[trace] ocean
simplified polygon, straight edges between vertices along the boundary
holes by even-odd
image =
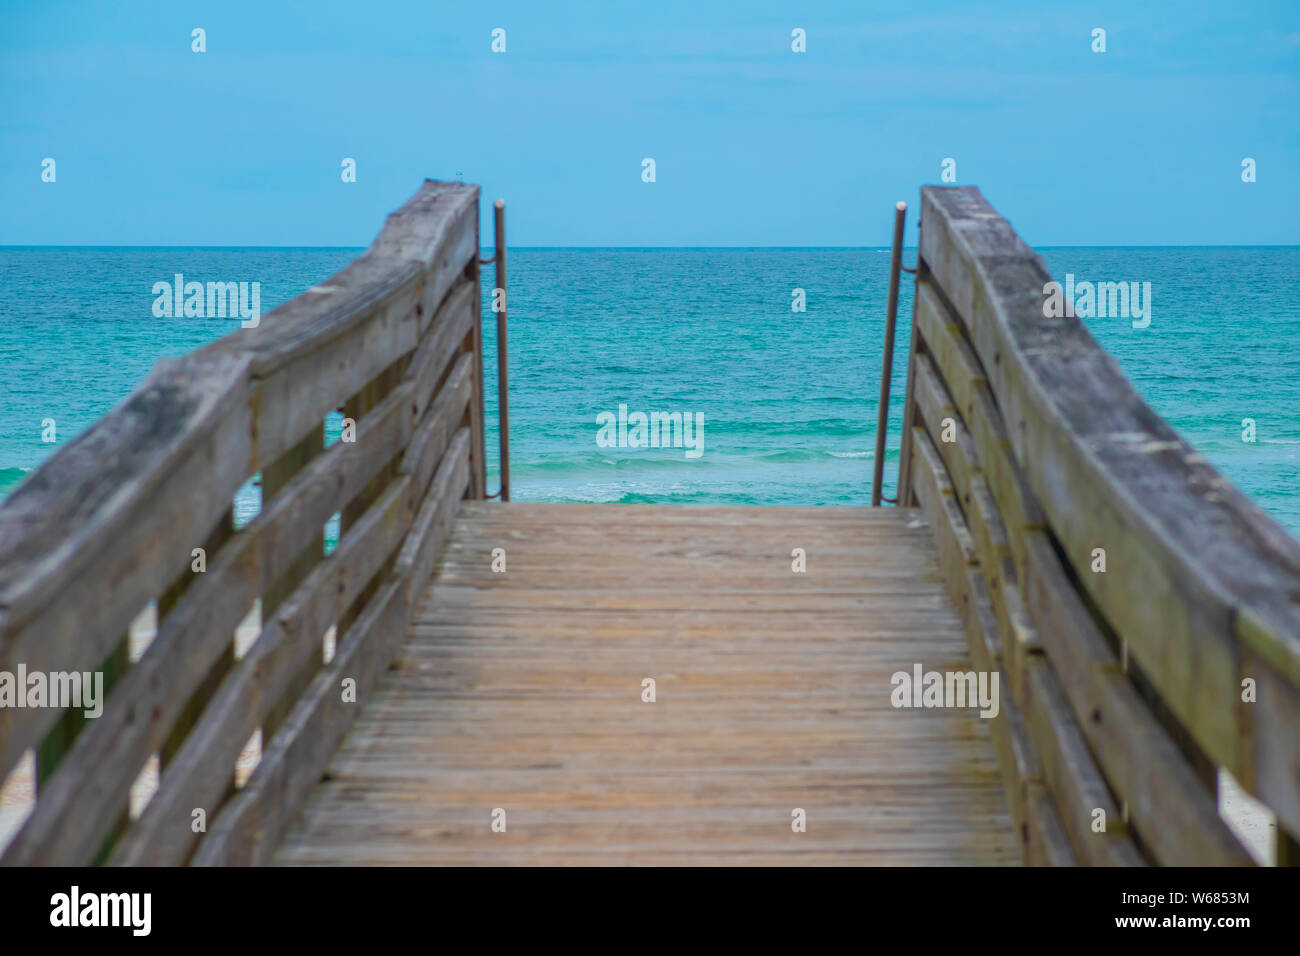
[[[511,495],[515,500],[735,504],[861,505],[869,502],[889,260],[888,249],[535,249],[510,250]],[[1300,247],[1039,249],[1056,279],[1151,282],[1151,325],[1138,330],[1124,317],[1085,320],[1150,405],[1251,499],[1294,534],[1300,535],[1300,311],[1293,291],[1300,285]],[[0,497],[131,391],[158,359],[182,354],[237,328],[238,319],[154,318],[152,286],[179,273],[200,281],[258,280],[263,313],[342,268],[362,250],[306,248],[5,248],[0,256]],[[704,422],[698,458],[681,448],[603,448],[597,441],[601,412],[618,416],[621,404],[629,413],[678,412]],[[895,488],[911,307],[911,285],[904,276],[886,459],[886,495]],[[485,362],[490,488],[496,488],[496,338],[485,290]],[[250,484],[236,501],[237,519],[257,512],[256,491]],[[795,289],[803,289],[806,311],[792,311]],[[1243,441],[1243,419],[1254,421],[1254,442]],[[48,418],[54,421],[54,443],[42,441]]]

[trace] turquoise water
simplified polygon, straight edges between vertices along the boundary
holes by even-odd
[[[521,249],[510,252],[511,485],[515,500],[753,504],[865,504],[869,500],[889,253],[883,249]],[[1294,291],[1300,283],[1300,248],[1050,248],[1041,252],[1054,276],[1152,283],[1152,325],[1137,331],[1126,318],[1091,319],[1087,322],[1151,405],[1243,491],[1294,533],[1300,534],[1300,313]],[[0,495],[11,490],[58,445],[66,443],[128,393],[159,357],[180,355],[237,327],[237,319],[154,318],[152,285],[182,271],[189,279],[260,281],[263,312],[334,273],[360,252],[352,249],[2,248],[0,263]],[[620,403],[631,411],[704,413],[703,454],[692,460],[682,448],[599,448],[597,413],[617,413]],[[904,283],[886,465],[886,493],[893,494],[912,299]],[[495,476],[495,338],[484,298],[490,473]],[[42,443],[42,419],[56,420],[56,443]],[[1258,441],[1242,442],[1243,418],[1255,419]],[[807,312],[790,310],[794,288],[805,289]],[[257,509],[250,490],[236,509],[245,514]]]

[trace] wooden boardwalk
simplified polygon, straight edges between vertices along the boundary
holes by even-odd
[[[740,863],[995,864],[1020,862],[989,729],[972,709],[893,709],[890,674],[922,662],[926,669],[971,670],[962,624],[942,581],[932,532],[917,510],[501,504],[466,501],[404,645],[281,847],[276,862],[295,864],[715,864]],[[807,573],[793,573],[791,550],[807,551]],[[506,573],[490,570],[493,548],[506,551]],[[807,811],[807,832],[792,831],[792,809]],[[642,679],[656,680],[656,702],[642,702]],[[491,831],[492,810],[506,810],[506,832]]]
[[[1253,505],[1148,406],[1078,318],[1046,308],[1047,267],[973,187],[924,187],[895,509],[513,504],[489,501],[483,370],[483,264],[492,261],[504,289],[504,251],[481,260],[477,186],[429,181],[388,221],[368,251],[336,275],[200,351],[162,362],[121,404],[53,456],[0,505],[0,676],[26,674],[66,692],[50,705],[0,706],[0,794],[35,791],[0,855],[0,865],[235,865],[275,863],[1010,863],[1111,866],[1249,865],[1253,858],[1218,813],[1219,781],[1228,775],[1273,818],[1272,861],[1300,865],[1300,545]],[[998,715],[982,720],[973,707],[894,708],[892,676],[921,670],[979,675],[998,696]],[[66,689],[93,672],[105,692],[97,716]],[[261,488],[256,515],[232,508],[251,480]],[[598,450],[577,416],[571,447]],[[144,617],[153,620],[148,645],[131,643]]]

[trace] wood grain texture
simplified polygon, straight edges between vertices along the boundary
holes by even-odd
[[[894,709],[889,676],[920,662],[926,669],[969,670],[961,622],[943,588],[930,529],[915,510],[540,505],[464,502],[407,640],[280,848],[278,863],[403,864],[1016,863],[1018,856],[987,723],[967,709]],[[506,549],[507,572],[491,572],[492,548]],[[807,550],[807,574],[790,570],[795,547]],[[791,831],[792,809],[807,810],[807,833]],[[642,702],[642,679],[656,679],[656,702]],[[492,810],[506,810],[507,832],[492,832]]]
[[[193,808],[202,808],[211,816],[225,795],[224,786],[245,743],[308,660],[320,658],[322,636],[357,597],[379,567],[398,547],[410,522],[404,478],[392,486],[341,539],[333,554],[321,561],[267,621],[248,653],[231,669],[172,765],[173,775],[163,781],[141,817],[117,849],[113,862],[123,865],[178,865],[201,837],[191,831],[190,818]]]
[[[256,770],[241,792],[224,806],[193,858],[196,865],[247,865],[268,863],[273,851],[371,694],[376,682],[406,637],[411,608],[408,596],[422,565],[398,561],[392,575],[384,580],[343,636],[334,659],[320,671],[290,712],[283,727],[270,742]],[[468,432],[461,429],[433,479],[431,495],[442,495],[437,511],[452,515],[470,485]],[[417,522],[406,543],[415,548],[422,537],[441,543],[447,524]],[[344,700],[343,682],[352,682],[353,699]]]
[[[1044,315],[1044,286],[1052,278],[1040,260],[974,188],[923,188],[920,257],[957,314],[962,316],[1005,421],[1013,453],[1072,566],[1085,569],[1092,547],[1107,549],[1108,574],[1081,573],[1079,580],[1172,710],[1206,753],[1270,806],[1292,831],[1300,829],[1300,776],[1292,738],[1260,735],[1259,726],[1300,726],[1300,543],[1264,515],[1146,406],[1110,356],[1100,349],[1080,319]],[[1241,701],[1241,680],[1247,677],[1277,683],[1291,690],[1248,705]]]
[[[1007,646],[992,604],[986,578],[981,570],[977,550],[961,510],[953,484],[918,415],[912,431],[913,490],[934,531],[944,574],[962,615],[975,668],[1007,674],[1006,658],[1016,656],[1016,649]],[[1032,865],[1073,865],[1077,862],[1064,827],[1046,788],[1044,766],[1033,744],[1014,692],[1003,686],[1001,714],[990,721],[1013,822],[1020,839],[1023,862]]]
[[[464,278],[477,260],[477,186],[429,181],[392,216],[369,249],[340,273],[264,316],[255,328],[243,328],[183,358],[161,361],[144,383],[115,409],[48,460],[0,508],[0,670],[63,671],[94,669],[117,646],[131,620],[172,586],[189,566],[192,548],[202,546],[225,515],[238,488],[258,469],[274,472],[274,463],[320,429],[326,414],[418,346],[423,333],[441,316],[428,348],[459,349],[478,294]],[[0,777],[62,717],[57,709],[0,708]],[[421,416],[438,373],[437,358],[425,352],[427,375],[413,385],[412,417]]]
[[[331,590],[296,615],[314,623],[321,614],[347,628],[333,602],[348,597],[361,606],[368,582],[397,551],[471,394],[470,355],[459,372],[448,370],[471,337],[477,307],[477,186],[427,181],[389,220],[366,252],[340,272],[246,327],[182,358],[163,361],[125,401],[54,456],[0,506],[0,671],[92,670],[121,642],[128,623],[156,599],[162,630],[143,660],[116,683],[102,719],[80,734],[79,722],[53,708],[0,708],[0,779],[26,749],[59,728],[42,749],[39,805],[3,862],[86,863],[112,821],[104,804],[117,805],[142,765],[160,744],[166,773],[152,806],[127,846],[153,845],[150,822],[161,812],[165,829],[187,809],[196,786],[212,803],[234,769],[228,759],[252,713],[266,716],[262,734],[268,738],[316,669],[309,646],[293,647],[304,668],[287,683],[260,675],[241,696],[228,693],[199,716],[231,650],[231,631],[260,597],[267,641],[225,684],[263,664],[285,622],[276,609],[321,560],[323,523],[341,507],[345,540],[324,583]],[[261,469],[264,507],[256,522],[237,534],[214,536],[241,484]],[[348,525],[385,494],[381,527],[372,536],[380,552],[349,555]],[[357,440],[323,449],[323,418],[347,401],[357,420]],[[192,549],[206,546],[210,571],[191,573]],[[159,858],[181,859],[185,837]],[[214,724],[216,704],[236,714]],[[401,608],[409,609],[410,582],[403,582]],[[261,698],[283,684],[284,701]]]
[[[202,546],[229,508],[230,498],[249,473],[248,361],[236,357],[202,365],[189,356],[160,362],[154,372],[110,414],[55,454],[0,505],[0,670],[15,673],[20,662],[31,672],[90,670],[101,664],[122,639],[133,619],[189,566],[191,548]],[[24,750],[36,742],[62,715],[56,708],[0,708],[0,776],[7,773]]]
[[[353,395],[416,346],[445,301],[454,302],[456,283],[477,255],[477,186],[459,183],[426,181],[411,199],[388,217],[384,227],[364,254],[335,275],[267,314],[256,328],[243,329],[194,354],[199,356],[231,350],[245,352],[253,357],[253,373],[260,383],[256,440],[257,462],[266,463],[284,452],[349,396]]]
[[[1055,720],[1059,745],[1043,752],[1049,768],[1085,767],[1088,762],[1077,738],[1081,730],[1117,796],[1128,804],[1129,816],[1144,845],[1159,862],[1176,865],[1243,865],[1251,860],[1218,815],[1213,795],[1199,782],[1192,767],[1127,678],[1095,619],[1062,566],[1036,499],[1015,460],[1002,418],[988,387],[988,375],[970,343],[965,325],[931,275],[918,284],[914,317],[922,343],[915,394],[920,411],[936,437],[942,416],[952,416],[956,441],[937,444],[990,580],[990,595],[1004,632],[1012,617],[1013,604],[1027,611],[1050,662],[1033,681],[1025,680],[1019,655],[1009,655],[1017,695],[1027,710]],[[1089,790],[1099,795],[1084,802],[1114,815],[1105,792],[1085,769],[1067,790],[1063,778],[1052,788],[1081,857],[1098,848],[1088,829],[1079,831],[1078,798]],[[1073,720],[1060,708],[1045,705],[1066,698],[1071,702]],[[1005,581],[1018,580],[1013,601],[1008,602]]]
[[[1063,822],[1081,858],[1103,866],[1133,861],[1129,848],[1097,839],[1083,810],[1103,809],[1107,814],[1109,836],[1122,836],[1123,828],[1112,823],[1119,815],[1078,738],[1083,733],[1120,797],[1125,800],[1143,840],[1160,862],[1172,865],[1245,865],[1251,860],[1218,815],[1215,802],[1127,680],[1074,589],[1070,586],[1045,532],[1017,526],[1010,539],[1026,559],[1020,564],[1035,587],[1032,606],[1027,594],[1022,606],[1017,569],[1009,564],[1010,546],[995,497],[984,481],[983,460],[997,460],[1003,450],[986,439],[1001,427],[979,428],[981,441],[973,443],[959,414],[948,403],[947,380],[955,381],[954,393],[963,387],[961,368],[945,370],[942,385],[930,358],[953,350],[932,348],[918,358],[917,397],[923,423],[937,421],[942,413],[954,414],[956,441],[932,445],[942,460],[968,524],[986,579],[1004,650],[1021,649],[1027,642],[1007,640],[1012,621],[1024,619],[1026,607],[1034,621],[1033,648],[1050,651],[1050,665],[1032,681],[1027,679],[1025,651],[1003,655],[1003,671],[1015,675],[1010,687],[1026,712],[1052,724],[1052,730],[1030,723],[1048,768],[1062,771],[1051,791],[1064,815]],[[1014,465],[1003,463],[1012,480],[1001,484],[1015,514],[1038,509],[1031,497],[1026,510],[1008,489],[1022,487]],[[1054,705],[1063,692],[1073,704],[1073,718]]]
[[[1120,813],[1068,707],[1051,664],[1045,659],[1036,629],[1030,623],[1023,602],[1006,531],[984,478],[971,438],[929,355],[917,356],[916,390],[919,419],[913,442],[931,468],[944,471],[970,531],[999,633],[1002,675],[1007,690],[1025,716],[1026,727],[1043,769],[1043,777],[1077,857],[1092,865],[1144,865],[1141,856],[1124,831]],[[1098,834],[1092,830],[1092,815],[1097,810],[1105,814],[1106,829]],[[947,432],[953,440],[933,440]]]

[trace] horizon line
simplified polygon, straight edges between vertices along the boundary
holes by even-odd
[[[573,245],[542,244],[538,245],[507,245],[508,250],[531,251],[574,250],[767,250],[788,251],[811,250],[859,250],[872,251],[893,249],[891,245],[786,245],[764,244],[759,245],[727,244],[692,245],[652,244],[630,244],[608,245],[584,243]],[[9,249],[229,249],[252,250],[366,250],[370,245],[340,245],[294,244],[259,245],[219,243],[184,244],[130,243],[0,243],[0,250]],[[1094,248],[1099,249],[1275,249],[1300,248],[1298,243],[1208,243],[1200,244],[1138,243],[1065,243],[1030,245],[1033,250]],[[918,245],[903,245],[903,250],[917,250]],[[496,248],[491,245],[480,245],[480,250]]]

